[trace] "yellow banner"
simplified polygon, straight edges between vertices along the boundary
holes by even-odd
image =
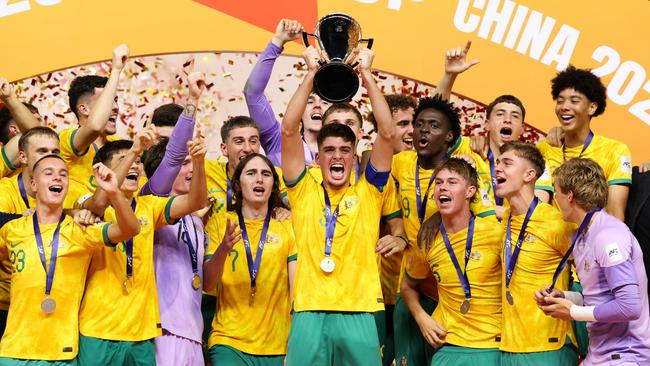
[[[471,55],[480,59],[481,63],[458,78],[454,91],[487,104],[501,93],[515,94],[523,100],[528,111],[527,122],[544,131],[557,124],[550,92],[550,78],[569,63],[594,69],[608,88],[608,106],[604,115],[594,120],[593,131],[625,142],[631,148],[635,164],[650,158],[650,149],[643,136],[650,136],[650,50],[648,46],[650,13],[650,0],[559,1],[499,0],[273,0],[140,0],[136,1],[116,0],[0,0],[0,74],[12,80],[18,80],[50,71],[106,59],[114,45],[128,42],[133,56],[198,51],[261,51],[267,43],[278,20],[283,17],[299,19],[311,32],[317,19],[328,12],[344,12],[354,17],[362,25],[364,36],[375,38],[376,68],[428,83],[436,84],[442,71],[442,54],[445,49],[461,46],[469,39],[473,40]],[[299,54],[304,46],[294,43],[288,47],[288,54]]]

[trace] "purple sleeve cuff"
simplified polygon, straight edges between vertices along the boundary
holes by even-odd
[[[261,54],[250,75],[244,88],[244,94],[249,111],[250,116],[258,125],[260,129],[261,144],[266,154],[269,155],[280,152],[281,148],[281,134],[280,125],[270,104],[264,94],[264,91],[268,83],[275,61],[280,55],[283,49],[270,42]]]
[[[158,196],[167,196],[170,194],[174,181],[180,170],[183,162],[188,154],[187,146],[187,142],[192,139],[194,128],[194,118],[185,114],[181,114],[174,128],[169,140],[163,159],[153,175],[141,189],[140,195],[145,195],[152,194]]]
[[[604,271],[608,286],[611,290],[615,297],[614,300],[601,304],[596,305],[594,312],[594,316],[598,322],[622,322],[637,319],[640,315],[641,310],[639,288],[633,263],[629,258],[625,262],[609,267],[605,267]]]

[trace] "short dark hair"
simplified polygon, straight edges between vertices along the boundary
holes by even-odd
[[[0,142],[5,146],[11,138],[9,135],[9,126],[11,121],[13,121],[13,117],[7,107],[3,106],[0,110]],[[23,105],[28,108],[30,112],[39,114],[40,113],[37,107],[27,102],[23,102]]]
[[[599,77],[592,73],[590,69],[577,69],[574,65],[569,65],[566,69],[560,72],[551,80],[552,88],[551,92],[554,101],[563,90],[571,88],[583,94],[592,102],[598,105],[593,117],[600,115],[605,111],[606,106],[607,90]]]
[[[108,80],[108,78],[95,75],[86,75],[77,77],[71,82],[68,92],[69,104],[70,108],[77,118],[79,118],[77,105],[82,97],[88,95],[93,95],[95,91],[95,88],[104,88]]]
[[[495,99],[487,106],[486,113],[486,119],[489,119],[492,112],[494,108],[497,104],[503,103],[507,103],[515,105],[521,109],[522,121],[525,120],[526,111],[524,106],[520,99],[512,95],[501,95]]]
[[[272,162],[264,155],[257,153],[252,153],[242,158],[237,165],[233,174],[232,181],[231,180],[234,199],[233,207],[236,212],[241,213],[243,201],[243,198],[241,186],[241,176],[245,167],[252,159],[257,157],[262,159],[267,164],[273,175],[273,179],[274,179],[271,193],[268,204],[268,210],[272,212],[277,207],[281,207],[286,208],[281,198],[279,177]]]
[[[41,126],[37,126],[32,128],[28,130],[20,136],[18,146],[19,144],[19,151],[26,151],[31,137],[36,136],[48,136],[55,139],[59,142],[59,135],[55,131],[48,127]]]
[[[133,145],[133,141],[127,140],[117,140],[115,141],[110,141],[106,143],[98,150],[93,159],[93,165],[100,163],[107,165],[109,161],[111,161],[114,155],[121,151],[125,150],[129,150]]]
[[[340,137],[345,141],[350,143],[355,147],[356,140],[356,136],[353,131],[349,126],[337,123],[331,123],[323,126],[319,132],[317,136],[317,144],[320,149],[325,139],[329,137]]]
[[[153,112],[151,123],[158,127],[165,126],[174,127],[178,120],[184,109],[181,105],[173,103],[169,103],[160,106],[156,108]]]
[[[230,131],[236,128],[251,127],[255,128],[259,131],[259,126],[254,120],[247,116],[236,116],[232,117],[225,121],[221,128],[220,132],[223,144],[227,141]]]
[[[357,118],[359,122],[359,127],[363,127],[363,118],[361,114],[357,108],[352,105],[348,103],[334,103],[326,110],[322,117],[323,124],[329,115],[338,112],[352,112]]]
[[[501,146],[500,153],[503,154],[511,150],[515,152],[515,155],[530,162],[534,165],[536,173],[536,178],[539,179],[544,172],[545,168],[545,162],[543,156],[537,147],[531,143],[514,141],[510,141]]]
[[[417,99],[409,95],[405,94],[391,94],[389,95],[385,95],[385,99],[391,111],[391,113],[395,113],[401,110],[407,110],[412,107],[414,111],[417,107]],[[374,130],[377,130],[377,123],[373,113],[369,113],[368,117],[368,121],[373,125]]]
[[[33,167],[32,172],[35,172],[37,167],[43,160],[51,158],[57,159],[63,161],[65,165],[65,161],[60,155],[54,154],[49,154],[47,155],[46,155],[37,160]]]
[[[478,174],[475,168],[471,166],[468,162],[460,158],[452,157],[443,163],[437,170],[437,172],[444,170],[456,173],[462,177],[470,186],[474,186],[478,192],[480,187],[479,182]],[[477,196],[475,192],[475,195],[471,198],[471,202],[475,202]]]
[[[436,95],[433,97],[426,97],[419,99],[418,106],[414,114],[413,124],[414,124],[420,113],[427,109],[433,109],[443,114],[448,119],[453,136],[451,144],[455,143],[461,135],[460,119],[457,111],[453,103],[443,99],[440,95]]]
[[[149,149],[145,155],[143,163],[145,173],[147,178],[151,178],[162,161],[166,150],[169,139],[165,137],[161,137],[160,141],[155,145]]]

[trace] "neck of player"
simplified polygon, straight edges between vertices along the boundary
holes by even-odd
[[[498,141],[493,141],[490,137],[489,142],[489,148],[493,155],[495,160],[497,160],[500,155],[500,148],[501,146]]]
[[[268,202],[249,202],[244,199],[242,206],[242,214],[245,219],[250,220],[258,220],[265,219],[268,211]]]
[[[41,203],[37,203],[36,212],[39,224],[48,224],[57,223],[62,215],[63,209],[61,205],[49,205]]]
[[[506,197],[510,205],[511,209],[511,214],[514,216],[520,215],[526,213],[535,196],[534,193],[534,186],[524,185],[522,188],[509,197]]]
[[[33,198],[35,198],[35,192],[32,191],[30,183],[31,179],[31,171],[26,165],[24,170],[23,168],[22,175],[22,179],[25,189],[26,187],[27,194]]]
[[[442,222],[446,231],[449,233],[454,233],[462,230],[468,227],[471,214],[469,208],[469,204],[464,205],[462,209],[454,213],[446,214],[441,215]]]
[[[574,131],[566,131],[564,139],[564,145],[569,148],[572,148],[578,146],[582,146],[586,141],[590,131],[590,123],[585,123],[582,127]]]
[[[430,157],[422,157],[418,156],[418,164],[421,168],[425,169],[430,170],[437,168],[444,163],[446,156],[446,148],[439,153],[434,155]]]
[[[312,153],[314,153],[318,152],[317,138],[318,132],[316,132],[305,130],[303,134],[303,138],[304,140],[308,146]]]

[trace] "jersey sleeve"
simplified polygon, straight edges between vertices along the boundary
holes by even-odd
[[[405,275],[411,280],[416,282],[420,282],[425,280],[428,278],[430,270],[426,258],[426,254],[420,248],[413,246],[408,247],[404,257],[406,262],[405,265]]]
[[[297,245],[295,236],[292,225],[290,220],[284,220],[288,223],[285,224],[285,230],[286,232],[289,252],[288,253],[287,262],[296,261],[298,256],[297,249]]]
[[[383,193],[384,197],[382,208],[382,220],[389,220],[397,217],[401,217],[402,213],[400,205],[400,201],[399,197],[394,180],[390,177]]]
[[[5,149],[3,146],[1,149],[2,161],[0,164],[0,178],[6,177],[7,176],[11,174],[16,168],[12,163],[9,158],[6,154]]]
[[[627,185],[632,183],[632,168],[631,153],[628,147],[621,143],[617,143],[613,148],[608,150],[609,157],[607,160],[607,165],[602,167],[604,168],[608,185],[619,185],[623,184]]]
[[[147,196],[151,201],[153,209],[153,216],[155,228],[158,229],[164,226],[174,224],[175,220],[171,216],[170,209],[171,211],[171,206],[176,196],[174,196],[167,198],[165,197]]]
[[[74,144],[74,137],[78,130],[78,128],[68,129],[61,131],[59,135],[60,143],[60,153],[62,158],[67,162],[73,161],[77,158],[81,156],[85,155],[88,150],[87,148],[85,151],[80,152],[75,149]]]
[[[617,265],[629,260],[631,255],[632,241],[630,234],[620,233],[622,232],[612,229],[607,229],[600,232],[596,239],[594,241],[594,257],[599,266],[605,268]]]
[[[108,230],[110,226],[116,224],[111,222],[112,223],[100,223],[95,225],[91,225],[82,230],[80,226],[75,223],[72,223],[73,237],[77,238],[81,238],[81,240],[76,241],[76,243],[89,248],[100,246],[115,246],[116,243],[111,242],[108,235]]]

